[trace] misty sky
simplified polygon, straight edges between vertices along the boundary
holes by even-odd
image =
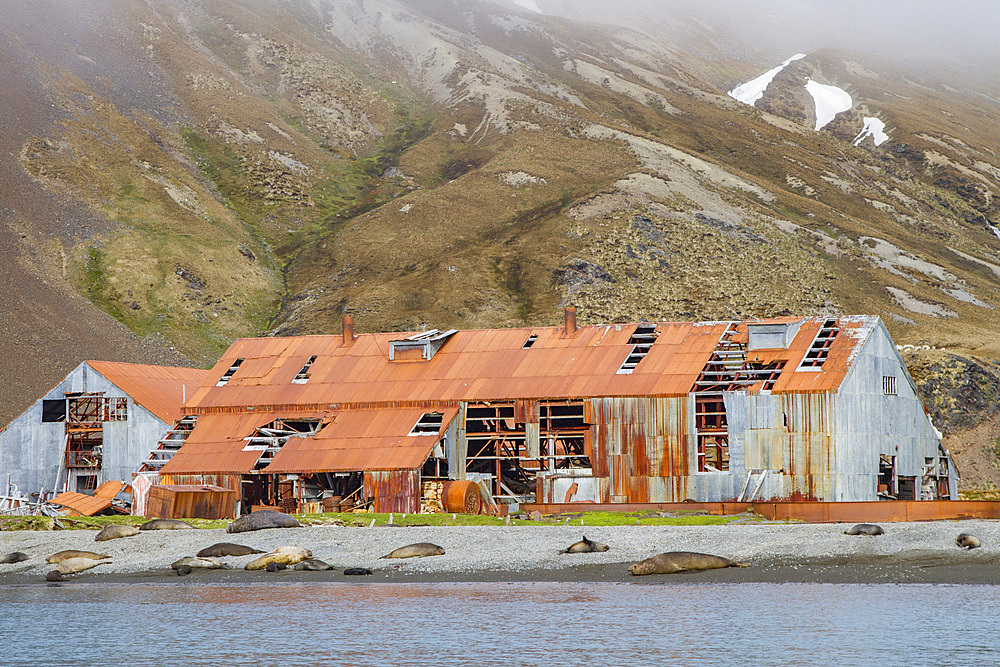
[[[761,48],[790,53],[827,48],[834,48],[878,54],[902,61],[917,58],[939,58],[953,61],[969,57],[980,59],[1000,59],[1000,0],[589,0],[535,0],[544,13],[590,18],[603,23],[643,26],[648,31],[654,31],[658,22],[666,24],[679,12],[689,12],[740,34],[748,41],[759,40]]]

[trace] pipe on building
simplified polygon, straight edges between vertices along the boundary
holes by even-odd
[[[355,337],[353,322],[353,317],[349,314],[345,314],[342,318],[343,343],[346,347],[354,343]]]
[[[577,330],[576,313],[575,307],[566,307],[564,311],[564,316],[565,320],[564,327],[564,336],[569,337],[574,336]]]

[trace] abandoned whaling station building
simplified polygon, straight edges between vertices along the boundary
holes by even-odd
[[[14,495],[64,491],[89,492],[106,480],[128,480],[181,412],[186,392],[192,392],[203,383],[207,374],[205,370],[98,361],[84,361],[3,429],[0,433],[0,485],[13,484]]]
[[[760,321],[620,324],[576,327],[575,311],[567,308],[565,326],[493,330],[459,330],[354,335],[350,316],[344,318],[344,335],[245,339],[234,342],[197,391],[190,392],[177,431],[192,426],[183,442],[167,442],[152,453],[144,469],[165,484],[213,483],[239,491],[245,503],[293,507],[296,502],[334,495],[372,500],[377,511],[417,512],[444,480],[474,479],[497,503],[586,501],[617,503],[785,499],[831,501],[956,499],[957,474],[884,325],[877,317],[785,318]]]

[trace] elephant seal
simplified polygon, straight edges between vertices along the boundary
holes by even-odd
[[[974,536],[966,533],[962,533],[957,536],[956,543],[959,547],[969,549],[977,548],[981,546],[980,540]]]
[[[559,553],[582,553],[603,552],[608,551],[610,547],[607,545],[602,543],[591,541],[583,535],[583,539],[571,545],[566,549],[560,551]]]
[[[229,543],[218,543],[200,550],[196,555],[199,557],[212,557],[241,556],[264,553],[263,551],[246,546]]]
[[[64,579],[61,573],[57,570],[52,570],[46,574],[45,579],[46,581],[53,582],[63,581]]]
[[[107,525],[95,537],[95,541],[105,541],[118,538],[133,536],[139,534],[139,529],[133,526],[125,525]]]
[[[862,524],[858,524],[845,531],[844,534],[849,535],[862,535],[875,536],[884,534],[884,530],[879,525],[863,523]]]
[[[167,530],[190,529],[194,529],[194,526],[184,521],[173,519],[155,519],[142,524],[138,529],[143,531],[152,530]]]
[[[360,567],[354,567],[350,568],[346,568],[343,572],[344,575],[351,576],[357,576],[372,575],[373,573],[371,569]]]
[[[291,516],[274,510],[258,510],[242,517],[229,524],[226,529],[227,533],[236,533],[273,528],[280,528],[301,527],[300,523]]]
[[[394,550],[388,554],[381,557],[382,559],[397,558],[426,557],[445,554],[445,550],[440,546],[427,542],[408,545]]]
[[[109,555],[98,554],[94,552],[75,550],[63,550],[53,554],[46,559],[46,563],[55,564],[71,558],[81,557],[96,560],[112,559]]]
[[[171,564],[170,568],[176,570],[183,566],[189,567],[193,569],[229,569],[229,567],[217,560],[212,558],[194,557],[187,556],[180,559]]]
[[[288,546],[283,546],[273,549],[271,553],[284,553],[300,555],[305,559],[311,558],[313,554],[311,551],[300,546],[296,545],[292,545]]]
[[[319,559],[311,559],[299,563],[294,566],[295,571],[323,571],[336,569],[334,567]]]
[[[287,565],[283,563],[279,562],[270,562],[265,566],[265,571],[272,573],[287,569]]]
[[[294,565],[309,558],[300,553],[272,552],[256,559],[252,561],[245,566],[245,570],[262,570],[272,563],[279,563],[285,565]]]
[[[632,574],[638,576],[654,574],[671,574],[679,572],[704,570],[734,567],[748,567],[747,565],[714,555],[692,552],[665,552],[631,565],[627,570]]]
[[[0,564],[11,564],[20,562],[28,560],[29,556],[22,552],[12,552],[0,557]]]
[[[187,565],[181,565],[180,567],[174,568],[178,576],[185,576],[190,574],[193,570],[191,566]]]
[[[109,563],[104,560],[97,560],[89,558],[78,557],[64,560],[57,564],[55,569],[62,574],[73,574],[84,571],[103,564]]]

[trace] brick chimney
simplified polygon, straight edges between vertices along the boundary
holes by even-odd
[[[574,336],[577,330],[576,313],[575,307],[566,307],[564,311],[564,334],[566,337],[570,337]]]
[[[353,321],[353,317],[349,314],[345,314],[342,318],[343,344],[346,346],[352,345],[355,339]]]

